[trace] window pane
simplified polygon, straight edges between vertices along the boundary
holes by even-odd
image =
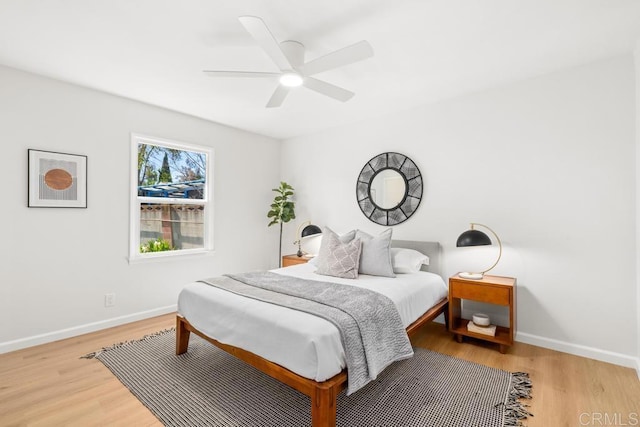
[[[164,146],[142,143],[138,143],[138,196],[153,197],[176,198],[205,199],[204,191],[206,183],[207,157],[206,153],[178,149]]]
[[[140,253],[204,248],[204,219],[205,205],[183,204],[144,203],[140,205]]]

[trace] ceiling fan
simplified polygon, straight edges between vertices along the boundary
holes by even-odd
[[[215,77],[274,78],[278,78],[279,83],[267,104],[267,108],[280,107],[291,89],[302,86],[334,99],[345,102],[352,98],[356,94],[352,92],[324,81],[311,77],[316,74],[366,59],[373,56],[373,50],[369,43],[364,40],[305,63],[304,58],[305,50],[304,45],[296,41],[285,41],[278,43],[262,19],[254,16],[242,16],[238,18],[244,27],[258,43],[281,71],[278,72],[203,70],[206,74]]]

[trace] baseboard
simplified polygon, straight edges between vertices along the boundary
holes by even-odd
[[[177,305],[173,305],[113,318],[47,333],[0,343],[0,354],[51,342],[105,329],[116,326],[161,315],[177,311]]]
[[[608,351],[596,348],[579,345],[521,332],[516,333],[515,341],[576,355],[635,369],[639,380],[640,380],[640,357],[636,357]],[[444,318],[440,316],[433,321],[439,323],[444,323]]]
[[[640,359],[636,357],[632,356],[600,349],[566,342],[521,332],[517,332],[515,340],[520,342],[584,357],[631,368],[636,370],[640,380]]]

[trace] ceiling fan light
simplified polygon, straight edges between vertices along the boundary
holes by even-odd
[[[303,77],[297,73],[292,72],[288,73],[285,73],[280,76],[279,81],[281,85],[288,87],[297,87],[303,85]]]

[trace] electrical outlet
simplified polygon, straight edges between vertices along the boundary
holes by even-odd
[[[116,297],[115,293],[104,294],[104,306],[107,307],[111,307],[115,306],[115,303]]]

